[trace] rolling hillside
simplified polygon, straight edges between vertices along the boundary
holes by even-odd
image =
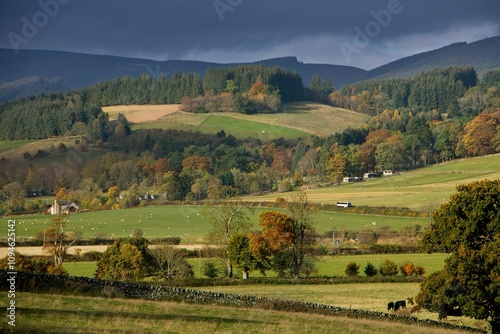
[[[449,200],[450,195],[456,191],[456,186],[484,179],[500,179],[500,154],[481,157],[462,159],[401,173],[397,175],[356,183],[343,184],[322,188],[315,188],[307,190],[308,197],[312,202],[321,203],[335,203],[339,201],[350,201],[355,206],[396,207],[407,207],[414,210],[431,211]],[[271,195],[247,198],[253,201],[275,201],[278,194],[269,194]],[[278,195],[286,198],[288,193]]]
[[[348,127],[358,128],[367,122],[368,116],[358,113],[317,103],[305,102],[287,104],[283,113],[246,115],[238,113],[219,113],[195,114],[178,111],[178,105],[136,106],[123,106],[103,107],[104,111],[109,113],[112,120],[119,112],[125,115],[129,121],[134,124],[133,130],[157,128],[199,131],[212,134],[222,130],[227,134],[231,134],[240,139],[250,136],[264,140],[276,139],[280,137],[289,138],[305,137],[309,135],[326,136],[343,130]]]
[[[464,67],[473,66],[480,76],[485,71],[500,67],[500,36],[489,38],[471,43],[456,43],[434,50],[418,54],[395,61],[369,71],[356,78],[356,81],[372,79],[405,78],[411,77],[436,68],[455,67]]]

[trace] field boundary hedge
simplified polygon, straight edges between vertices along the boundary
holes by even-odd
[[[353,206],[348,208],[339,207],[335,204],[311,203],[312,210],[356,214],[361,214],[387,216],[393,216],[415,218],[429,218],[430,216],[429,212],[423,211],[412,210],[408,208],[390,207]],[[208,201],[176,201],[160,200],[158,201],[153,201],[148,203],[148,205],[157,206],[175,206],[179,205],[192,206],[209,206],[215,203]],[[242,201],[243,204],[253,208],[286,208],[286,203],[282,201],[273,202],[269,201]]]
[[[22,272],[18,272],[16,276],[16,292],[53,293],[61,293],[103,297],[109,297],[190,303],[207,305],[212,304],[224,306],[243,307],[288,312],[294,312],[346,317],[358,319],[360,318],[378,320],[386,320],[409,324],[455,329],[481,333],[486,332],[467,326],[459,326],[428,319],[419,319],[415,317],[379,312],[345,308],[329,305],[271,298],[210,292],[160,285],[152,285],[101,280],[82,277],[73,277]],[[10,286],[8,271],[1,270],[0,275],[0,290],[8,291]]]

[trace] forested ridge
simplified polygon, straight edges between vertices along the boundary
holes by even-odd
[[[0,159],[0,183],[5,210],[20,212],[30,209],[23,206],[20,194],[35,190],[55,194],[61,187],[68,190],[68,197],[88,209],[137,206],[139,195],[147,193],[163,194],[170,200],[194,200],[215,199],[229,195],[257,194],[269,191],[288,191],[305,184],[340,182],[344,176],[362,176],[365,172],[412,169],[443,161],[500,152],[500,71],[487,72],[479,82],[473,70],[455,68],[432,71],[410,80],[359,83],[341,91],[332,91],[331,81],[316,77],[307,94],[309,98],[324,100],[331,104],[348,103],[350,108],[373,115],[367,125],[358,129],[350,128],[325,138],[313,137],[290,140],[279,139],[267,142],[252,138],[239,140],[221,130],[214,135],[173,130],[144,130],[132,132],[126,118],[121,114],[117,121],[109,122],[106,114],[100,112],[100,106],[109,103],[136,103],[156,101],[162,103],[162,88],[182,100],[184,94],[204,94],[210,96],[252,97],[250,91],[260,89],[255,96],[272,89],[272,74],[288,76],[297,88],[299,81],[296,74],[263,67],[261,75],[251,75],[251,68],[245,67],[237,71],[215,70],[202,83],[196,75],[178,74],[170,78],[153,79],[149,77],[117,79],[64,95],[52,94],[17,101],[2,106],[2,135],[16,135],[15,131],[7,132],[8,116],[24,110],[24,117],[31,119],[25,125],[17,117],[20,134],[44,137],[52,134],[40,131],[40,123],[58,131],[54,134],[73,134],[79,137],[71,147],[61,144],[36,154],[26,152],[23,158]],[[71,163],[34,164],[38,158],[49,155],[78,157]],[[44,119],[37,104],[43,105],[45,113],[63,116]],[[117,201],[114,196],[121,191],[126,195],[125,200]],[[397,91],[402,91],[407,98],[401,99]]]
[[[345,86],[340,93],[345,97],[349,97],[349,100],[345,99],[339,99],[338,104],[342,104],[346,107],[351,107],[365,113],[375,114],[382,108],[396,108],[409,107],[415,112],[437,110],[442,113],[449,113],[456,116],[459,112],[459,106],[458,99],[462,97],[468,89],[477,85],[478,81],[476,71],[471,67],[466,68],[453,68],[439,69],[426,72],[409,79],[371,80]],[[359,102],[351,97],[359,97],[360,101],[369,96],[368,100]]]
[[[272,68],[262,65],[256,65],[224,69],[208,69],[203,81],[198,74],[176,72],[169,78],[165,75],[161,75],[156,79],[148,75],[144,75],[138,78],[126,77],[103,82],[77,91],[71,91],[66,94],[58,93],[43,94],[38,96],[24,98],[0,105],[0,140],[41,139],[53,136],[58,136],[68,133],[76,123],[92,124],[95,119],[106,116],[100,115],[102,106],[128,104],[167,104],[180,103],[184,97],[193,98],[205,95],[213,96],[225,92],[230,94],[231,108],[234,100],[239,102],[240,107],[233,107],[243,112],[249,111],[248,103],[242,93],[249,91],[256,82],[262,83],[270,95],[275,96],[277,103],[304,100],[304,89],[301,77],[295,72],[287,71],[277,67]],[[220,104],[215,103],[209,111],[216,111],[223,108]]]

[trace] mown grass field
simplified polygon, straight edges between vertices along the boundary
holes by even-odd
[[[392,176],[366,181],[322,188],[310,189],[306,191],[310,201],[320,203],[335,203],[339,201],[350,201],[354,206],[397,207],[407,207],[412,209],[430,212],[449,200],[450,195],[456,191],[456,186],[484,179],[500,179],[500,154],[488,156],[457,160],[411,171]],[[252,196],[247,200],[256,201],[275,201],[276,194],[262,196]],[[282,194],[281,197],[288,198],[287,194]]]
[[[323,333],[364,334],[381,333],[432,334],[461,333],[460,331],[403,324],[391,322],[312,315],[297,313],[289,313],[266,310],[222,307],[211,305],[197,305],[137,300],[109,299],[90,297],[20,293],[16,293],[16,325],[15,330],[7,324],[7,317],[0,324],[0,332],[7,333],[126,333],[132,334],[155,333],[259,333],[264,334],[287,333]],[[4,306],[8,303],[7,294],[1,294],[0,301]]]
[[[166,104],[164,105],[127,105],[109,106],[101,108],[103,111],[109,114],[110,120],[114,120],[118,118],[118,114],[123,114],[127,119],[131,123],[144,123],[157,121],[159,119],[164,116],[178,111],[180,104]]]
[[[82,233],[83,238],[103,237],[112,238],[127,237],[136,229],[141,229],[144,233],[144,237],[148,238],[169,237],[180,237],[182,243],[202,243],[207,236],[212,226],[210,219],[210,206],[151,206],[139,208],[78,213],[70,215],[67,225],[68,231],[76,231]],[[427,226],[430,220],[421,218],[408,218],[392,216],[360,215],[343,213],[325,212],[319,211],[316,218],[316,230],[320,234],[334,229],[338,231],[347,230],[357,231],[364,228],[368,225],[374,230],[387,226],[393,229],[400,229],[406,226],[413,226],[417,224],[421,226]],[[16,236],[21,239],[35,237],[37,232],[41,232],[51,225],[53,216],[48,215],[28,215],[16,217]],[[258,222],[258,215],[263,212],[273,210],[280,211],[280,209],[272,208],[257,208],[254,212],[248,211],[250,220],[253,225],[252,229],[256,230],[260,229]],[[0,238],[5,237],[7,232],[0,231]],[[373,226],[374,221],[377,225]]]
[[[336,132],[340,132],[349,126],[356,128],[364,125],[369,118],[365,115],[348,110],[310,102],[298,102],[285,105],[284,112],[275,114],[267,114],[247,115],[236,113],[223,113],[197,114],[182,112],[169,113],[162,117],[150,122],[142,122],[133,126],[134,130],[157,128],[166,129],[179,129],[191,131],[198,131],[208,133],[215,133],[223,129],[226,134],[231,134],[240,139],[251,137],[258,138],[265,141],[282,137],[287,139],[292,138],[306,137],[310,135],[326,136]],[[134,106],[133,117],[140,117],[137,108],[142,106]],[[142,114],[147,115],[149,106],[145,106]]]

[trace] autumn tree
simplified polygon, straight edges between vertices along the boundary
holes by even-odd
[[[67,200],[68,198],[69,193],[67,189],[63,187],[64,188],[60,188],[56,194],[55,199],[58,200]]]
[[[121,190],[120,189],[118,186],[113,186],[108,189],[108,195],[111,201],[112,200],[113,200],[120,195]]]
[[[162,179],[164,175],[169,169],[169,164],[168,160],[164,158],[159,158],[155,166],[155,175],[154,173],[155,185],[157,186],[160,184]]]
[[[479,319],[488,319],[492,329],[492,333],[500,333],[500,260],[500,217],[499,213],[500,193],[500,180],[485,180],[457,186],[457,192],[451,196],[450,200],[433,213],[431,226],[424,233],[422,244],[423,249],[431,252],[437,250],[452,254],[446,261],[445,268],[441,271],[431,275],[422,283],[420,292],[417,298],[418,304],[432,311],[438,311],[444,315],[453,315],[462,314]]]
[[[134,281],[141,277],[143,273],[142,268],[145,263],[145,261],[141,251],[135,246],[127,242],[121,241],[115,241],[102,255],[97,265],[98,266],[96,274],[96,278],[100,279],[129,281]]]
[[[260,267],[259,269],[263,272],[268,269],[274,269],[281,277],[287,272],[292,272],[291,267],[291,261],[286,260],[292,258],[291,247],[293,241],[294,235],[292,218],[282,213],[272,211],[261,213],[258,219],[262,230],[259,232],[254,232],[249,236],[252,253],[255,259],[258,259]]]
[[[281,151],[277,151],[274,155],[272,165],[271,163],[271,168],[275,171],[277,172],[281,179],[286,176],[290,172],[291,164],[291,158],[288,152]]]
[[[208,215],[212,225],[208,238],[211,244],[218,246],[219,256],[225,263],[227,277],[233,277],[233,261],[232,261],[229,253],[228,246],[232,238],[238,233],[243,234],[247,234],[251,225],[247,214],[249,210],[244,206],[242,202],[238,201],[221,200],[214,203],[214,204],[208,212]]]
[[[339,182],[343,179],[342,178],[345,173],[346,161],[342,154],[341,154],[340,150],[336,149],[335,149],[332,157],[328,160],[327,173],[328,179],[334,182]]]
[[[473,119],[465,126],[462,142],[469,155],[476,156],[490,154],[495,152],[495,146],[494,139],[497,134],[497,129],[500,124],[500,112],[493,109],[484,112]]]
[[[392,135],[390,131],[383,129],[381,130],[376,130],[371,132],[367,135],[366,140],[361,146],[361,159],[364,166],[364,170],[369,171],[374,171],[376,164],[376,155],[375,157],[376,150],[379,144],[383,142]]]
[[[203,172],[209,172],[211,164],[210,158],[206,157],[198,156],[194,155],[186,158],[182,161],[182,165],[184,169],[189,169],[198,171]]]
[[[259,96],[261,95],[264,96],[268,94],[269,94],[268,88],[265,84],[260,81],[258,81],[253,84],[248,93],[249,98],[250,97]]]

